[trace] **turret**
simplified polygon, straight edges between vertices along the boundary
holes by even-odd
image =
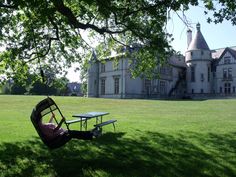
[[[196,26],[196,33],[195,35],[189,44],[188,48],[185,55],[185,61],[187,65],[187,92],[190,93],[209,93],[211,92],[210,83],[211,77],[210,79],[211,63],[211,52],[201,32],[201,27],[199,23]],[[190,32],[188,32],[187,35],[187,42],[189,42],[191,38],[190,36]]]

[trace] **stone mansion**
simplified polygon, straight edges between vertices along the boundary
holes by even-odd
[[[160,74],[160,78],[151,80],[138,78],[133,79],[130,74],[129,69],[129,60],[121,55],[119,60],[115,62],[111,58],[104,63],[98,61],[95,55],[92,59],[93,60],[88,70],[88,97],[119,98],[181,98],[186,97],[191,98],[212,97],[229,96],[236,95],[236,47],[229,47],[212,50],[209,49],[208,45],[203,36],[200,29],[200,25],[199,22],[196,26],[197,30],[193,38],[191,29],[187,31],[187,39],[188,47],[185,56],[173,56],[168,59],[168,65],[160,67],[158,67]]]

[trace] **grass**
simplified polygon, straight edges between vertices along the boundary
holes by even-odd
[[[0,95],[0,176],[82,176],[121,177],[125,176],[130,177],[140,176],[141,177],[156,176],[167,177],[178,176],[185,177],[212,176],[217,177],[236,176],[236,100],[232,99],[224,100],[182,101],[137,100],[94,99],[90,99],[75,97],[53,97],[66,117],[71,118],[72,113],[80,113],[90,111],[106,111],[111,113],[103,119],[117,118],[117,132],[113,132],[112,126],[106,126],[104,129],[104,135],[98,139],[91,141],[84,141],[72,140],[63,147],[59,149],[51,151],[46,148],[37,135],[29,119],[33,106],[44,97],[40,96],[8,96]],[[75,129],[80,126],[73,125]]]

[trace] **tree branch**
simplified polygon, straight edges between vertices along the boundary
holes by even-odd
[[[30,55],[30,58],[32,57],[31,56],[36,55],[37,55],[37,56],[31,59],[29,59],[26,63],[32,62],[33,61],[39,58],[39,57],[42,58],[46,56],[50,51],[51,47],[51,44],[53,40],[60,40],[59,35],[59,30],[57,25],[54,21],[52,17],[49,15],[48,14],[48,19],[53,26],[56,31],[56,33],[55,31],[56,37],[51,37],[47,40],[49,40],[48,43],[48,47],[45,53],[41,54],[40,55],[37,51],[35,54],[35,52]]]
[[[122,42],[117,39],[111,34],[110,35],[110,36],[113,40],[122,45],[129,48],[133,48],[128,45]]]
[[[60,40],[59,35],[59,30],[57,24],[55,23],[50,15],[48,15],[48,18],[51,23],[56,31],[56,37],[50,37],[49,40],[48,45],[48,49],[45,53],[44,55],[43,53],[43,57],[47,55],[49,52],[51,48],[51,42],[54,40]]]
[[[6,8],[13,9],[17,9],[18,7],[18,5],[12,5],[4,4],[0,4],[0,8]]]
[[[80,22],[76,19],[76,17],[71,10],[71,9],[64,5],[63,0],[52,0],[53,3],[57,11],[63,15],[63,16],[67,17],[69,24],[71,24],[74,28],[78,28],[86,30],[87,29],[92,29],[101,34],[107,33],[112,34],[125,33],[123,32],[128,31],[125,29],[121,30],[117,30],[113,31],[103,27],[104,28],[100,28],[97,26],[89,23],[85,24]]]

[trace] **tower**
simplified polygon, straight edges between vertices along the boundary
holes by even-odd
[[[200,27],[200,26],[199,22],[196,26],[196,30],[197,30],[195,35],[192,40],[191,31],[188,31],[188,45],[189,43],[187,50],[185,54],[185,60],[187,67],[187,73],[186,77],[187,83],[187,92],[188,94],[203,93],[211,93],[211,63],[212,58],[211,57],[211,52],[201,32]]]

